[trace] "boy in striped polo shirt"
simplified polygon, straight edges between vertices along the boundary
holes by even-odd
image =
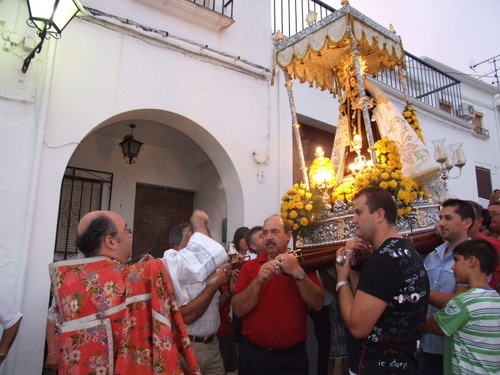
[[[482,239],[464,241],[454,249],[454,257],[455,263],[453,269],[457,283],[468,284],[470,289],[456,296],[448,302],[446,306],[433,316],[427,319],[424,331],[439,334],[445,334],[444,367],[444,374],[500,374],[500,295],[488,285],[487,278],[495,269],[498,262],[498,255],[494,247],[488,242]]]

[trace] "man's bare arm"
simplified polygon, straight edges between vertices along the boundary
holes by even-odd
[[[431,316],[427,318],[425,323],[423,332],[426,333],[431,333],[439,335],[443,335],[443,331],[441,329],[434,316]]]
[[[292,254],[282,254],[277,257],[275,261],[278,266],[279,264],[284,273],[293,277],[294,277],[301,296],[305,303],[314,310],[318,311],[323,308],[325,295],[323,289],[304,273],[304,271],[299,265],[297,257]],[[303,275],[303,278],[297,278],[297,275]]]
[[[15,324],[8,328],[3,331],[2,336],[0,340],[0,353],[7,355],[16,337],[19,327],[21,323],[22,317],[18,319],[18,320]],[[1,364],[3,360],[0,360],[0,364]]]
[[[198,232],[206,235],[209,237],[211,237],[208,227],[209,218],[207,214],[203,211],[199,210],[195,210],[192,215],[190,220],[192,225],[193,233]]]
[[[234,310],[235,315],[241,318],[250,312],[257,304],[262,284],[257,281],[255,278],[244,290],[234,295],[231,301],[231,304]]]
[[[353,336],[359,339],[367,336],[371,331],[387,306],[387,302],[360,290],[356,290],[355,295],[349,284],[344,284],[338,288],[340,309],[343,320]],[[345,254],[346,258],[344,264],[335,264],[339,282],[349,281],[353,275],[350,265],[351,252],[344,253],[345,248],[341,248],[337,250],[337,257]]]
[[[257,305],[261,289],[264,284],[273,277],[279,274],[277,264],[273,261],[268,261],[262,265],[256,278],[252,280],[246,288],[233,296],[231,302],[235,315],[241,318],[250,312]]]
[[[56,340],[55,327],[55,321],[51,319],[47,319],[46,328],[46,336],[47,352],[47,356],[45,364],[45,367],[53,369],[56,369],[59,362],[59,350],[57,346]]]
[[[340,287],[339,291],[340,309],[343,320],[353,336],[358,339],[365,337],[369,334],[377,321],[380,317],[387,306],[387,302],[373,296],[360,290],[356,290],[356,294],[354,297],[351,288],[348,285]]]
[[[215,275],[208,278],[212,280],[199,295],[185,305],[180,307],[180,311],[185,324],[191,324],[197,321],[207,310],[215,294],[220,286],[228,282],[228,279],[221,266],[214,274]]]
[[[434,306],[438,308],[442,308],[455,296],[468,290],[468,287],[460,285],[457,285],[456,289],[454,293],[448,293],[437,291],[432,291],[430,292],[429,303]]]
[[[305,303],[315,311],[319,311],[323,308],[324,304],[325,293],[321,287],[312,281],[306,274],[303,280],[296,280],[296,284],[299,290],[301,296]]]

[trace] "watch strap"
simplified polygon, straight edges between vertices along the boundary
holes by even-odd
[[[303,280],[305,276],[305,272],[304,269],[300,268],[299,271],[294,273],[293,278],[298,281]]]

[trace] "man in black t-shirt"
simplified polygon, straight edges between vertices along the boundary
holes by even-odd
[[[358,238],[348,242],[345,247],[338,250],[336,265],[338,280],[336,288],[339,294],[341,314],[352,336],[348,346],[349,365],[351,373],[359,375],[368,374],[417,374],[417,362],[415,356],[417,340],[421,337],[429,296],[429,282],[422,260],[411,244],[400,235],[395,226],[397,211],[393,198],[386,190],[376,187],[368,187],[358,192],[355,197],[353,224],[355,225]],[[358,275],[349,267],[351,254],[348,250],[364,249],[374,249]],[[359,277],[357,285],[349,285]]]

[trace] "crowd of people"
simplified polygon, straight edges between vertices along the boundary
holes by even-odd
[[[500,374],[500,265],[500,200],[492,200],[486,210],[473,201],[450,199],[442,203],[437,231],[444,243],[424,257],[396,229],[397,210],[391,195],[383,188],[367,187],[355,195],[353,223],[357,238],[348,241],[337,252],[335,262],[327,269],[307,273],[289,247],[292,231],[287,220],[278,215],[269,216],[261,226],[238,228],[233,238],[239,256],[229,258],[225,249],[210,237],[206,212],[196,210],[188,223],[182,223],[171,229],[168,249],[160,259],[147,256],[130,266],[132,231],[121,216],[111,211],[93,211],[83,217],[78,226],[78,248],[85,258],[54,263],[49,266],[54,296],[47,327],[47,366],[57,368],[58,373],[135,374],[233,374],[250,375],[309,374],[313,354],[317,375],[332,374],[332,364],[337,363],[341,374]],[[6,357],[23,316],[0,298],[0,321],[4,328],[0,346],[0,365]],[[371,254],[358,272],[351,268],[351,258],[359,251]],[[314,332],[318,350],[309,354],[306,347],[308,332]],[[308,315],[315,328],[308,331]]]

